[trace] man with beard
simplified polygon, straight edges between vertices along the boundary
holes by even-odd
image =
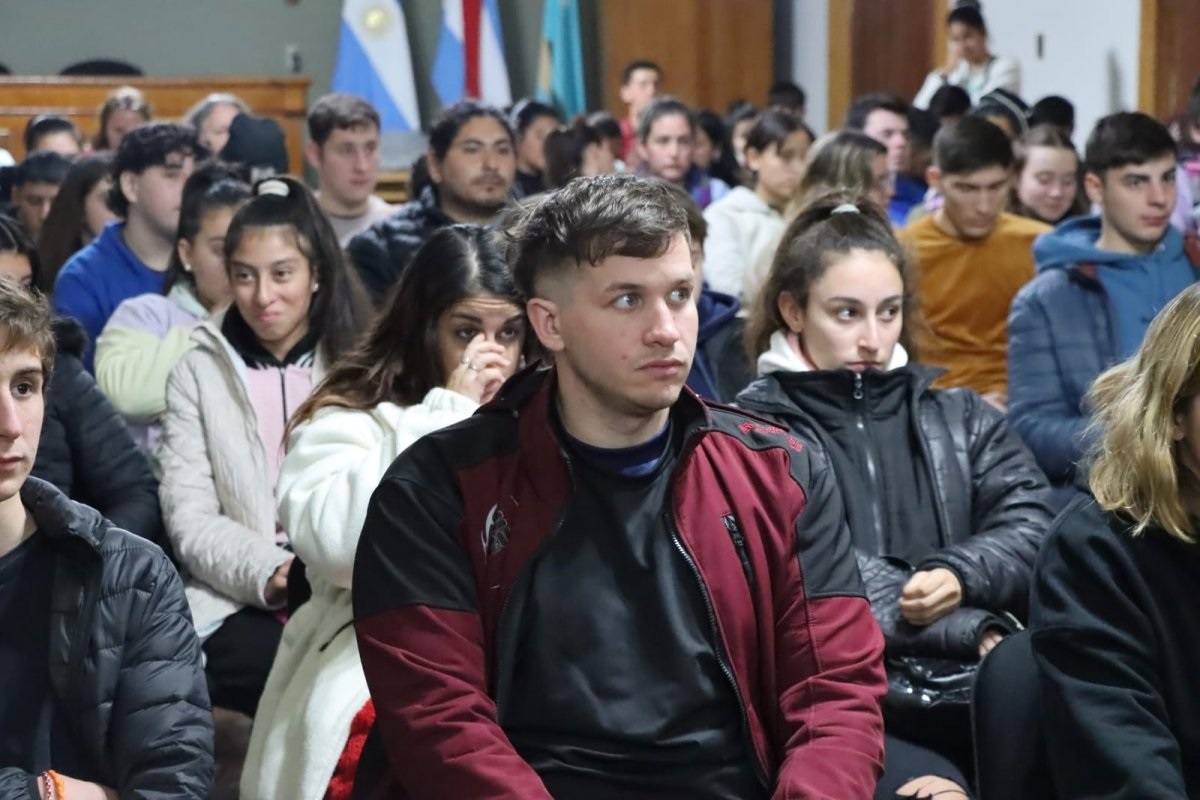
[[[352,239],[346,250],[377,307],[398,279],[416,251],[437,228],[455,223],[490,224],[510,197],[516,173],[515,136],[506,117],[498,109],[465,100],[447,108],[430,132],[427,162],[432,185],[424,188],[415,199],[403,205],[393,214]]]
[[[508,258],[535,336],[554,357],[554,367],[534,366],[518,374],[471,419],[428,435],[400,455],[372,495],[355,562],[353,600],[357,640],[375,708],[377,735],[399,785],[380,797],[441,798],[765,800],[770,797],[868,800],[874,791],[882,757],[882,639],[862,592],[834,475],[782,428],[729,408],[709,406],[684,388],[697,342],[698,277],[685,213],[666,186],[626,174],[577,179],[525,209],[509,231]],[[356,783],[373,793],[386,771],[365,752]]]

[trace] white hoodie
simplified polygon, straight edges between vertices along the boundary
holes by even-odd
[[[786,224],[782,216],[748,188],[737,187],[724,197],[709,206],[703,214],[708,227],[705,242],[705,279],[710,289],[737,297],[743,306],[743,313],[749,307],[767,276],[776,250],[784,232]]]
[[[771,335],[768,350],[759,355],[757,362],[757,371],[760,376],[775,372],[801,372],[816,371],[814,367],[803,354],[796,334],[779,330]],[[904,366],[908,363],[907,351],[898,343],[886,368],[888,371]]]

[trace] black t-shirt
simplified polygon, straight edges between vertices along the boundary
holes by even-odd
[[[0,768],[18,768],[34,773],[50,768],[53,707],[51,703],[48,662],[50,601],[55,564],[55,554],[45,536],[36,533],[14,550],[0,558],[0,687]]]
[[[756,775],[734,689],[718,662],[709,614],[698,580],[672,536],[666,521],[669,476],[678,448],[667,430],[658,441],[625,451],[600,452],[579,443],[570,444],[576,488],[561,529],[534,565],[521,623],[512,690],[500,723],[520,754],[537,771],[556,800],[754,800],[768,796]]]

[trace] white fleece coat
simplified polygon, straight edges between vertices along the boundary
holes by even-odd
[[[355,553],[371,495],[395,458],[421,436],[471,416],[478,407],[474,401],[453,391],[435,387],[418,406],[402,407],[386,402],[367,412],[328,407],[293,432],[278,483],[278,513],[299,558],[305,563],[313,595],[289,620],[257,711],[240,787],[242,797],[257,800],[322,800],[349,735],[351,722],[369,698],[352,624],[351,583]]]
[[[771,335],[768,349],[757,358],[757,373],[761,376],[776,372],[809,372],[815,369],[802,352],[797,335],[779,330]],[[889,371],[904,366],[908,363],[908,355],[904,347],[898,344],[894,348],[890,361],[885,369]]]
[[[737,297],[745,309],[751,305],[767,275],[786,226],[784,218],[748,188],[738,186],[722,199],[710,205],[704,213],[706,224],[704,278],[710,289]]]

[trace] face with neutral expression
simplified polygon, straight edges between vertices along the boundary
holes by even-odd
[[[790,331],[798,336],[808,361],[818,370],[848,369],[858,371],[885,369],[891,360],[903,329],[903,282],[897,265],[883,252],[855,249],[848,253],[835,255],[824,273],[811,285],[806,302],[802,306],[790,292],[782,292],[779,298],[779,310]]]

